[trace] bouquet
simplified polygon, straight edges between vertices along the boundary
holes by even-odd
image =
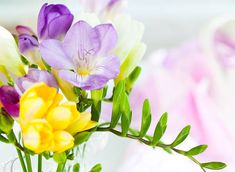
[[[188,150],[182,150],[177,148],[188,136],[190,132],[190,125],[183,128],[171,143],[165,143],[162,138],[167,128],[168,113],[164,113],[160,118],[152,135],[147,134],[151,123],[151,108],[148,99],[143,102],[141,127],[137,129],[131,128],[132,112],[129,100],[129,96],[136,81],[142,70],[138,65],[145,52],[147,46],[141,41],[144,28],[142,24],[123,14],[118,14],[123,2],[107,0],[102,3],[90,0],[80,1],[91,13],[82,13],[77,22],[74,16],[64,4],[43,4],[38,15],[37,34],[29,27],[20,25],[16,27],[17,34],[12,34],[4,28],[0,26],[0,70],[2,74],[0,92],[0,141],[15,146],[23,172],[32,172],[35,168],[39,172],[43,172],[43,162],[52,158],[57,166],[56,172],[80,172],[80,166],[78,162],[72,164],[68,162],[81,158],[76,155],[76,150],[90,139],[93,133],[100,132],[109,132],[117,136],[137,141],[154,148],[160,148],[169,153],[175,152],[189,158],[204,171],[207,169],[218,170],[225,168],[227,164],[220,162],[201,162],[194,157],[207,149],[207,145],[200,145]],[[102,122],[102,106],[104,102],[108,103],[112,111],[109,121]],[[96,164],[89,172],[98,172],[102,170],[101,164]],[[33,167],[30,158],[34,156],[38,156],[38,162],[37,167]],[[21,128],[18,133],[12,128],[17,125]]]

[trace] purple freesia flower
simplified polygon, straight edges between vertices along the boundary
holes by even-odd
[[[40,39],[47,39],[51,38],[54,39],[58,39],[64,36],[70,27],[73,21],[73,16],[67,7],[61,4],[59,4],[53,5],[55,4],[48,5],[47,3],[43,5],[39,13],[38,20],[38,35]]]
[[[81,88],[85,90],[93,90],[102,88],[109,80],[115,78],[119,73],[120,64],[119,60],[117,56],[111,54],[111,52],[115,46],[117,42],[117,34],[115,28],[110,24],[102,24],[92,28],[89,24],[84,21],[79,21],[71,27],[67,33],[63,42],[56,40],[51,39],[49,40],[44,40],[39,46],[41,54],[45,61],[51,66],[60,70],[58,75],[63,79],[71,83],[76,86]]]
[[[26,34],[22,34],[17,38],[19,38],[18,45],[21,53],[24,54],[30,51],[32,51],[36,48],[37,48],[39,44],[36,38],[33,36]]]
[[[19,95],[15,89],[14,87],[8,86],[1,86],[0,89],[0,102],[2,105],[5,111],[10,115],[14,117],[18,117],[19,115],[19,100],[20,96]]]
[[[17,78],[15,82],[16,86],[15,86],[17,90],[20,94],[24,93],[25,91],[26,90],[31,87],[34,83],[39,82],[43,82],[49,86],[57,88],[59,88],[58,84],[56,80],[52,74],[44,70],[35,69],[31,68],[30,70],[29,68],[28,74],[22,77]]]

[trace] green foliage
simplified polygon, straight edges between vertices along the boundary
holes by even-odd
[[[88,172],[101,172],[102,168],[101,164],[97,164]]]
[[[142,119],[141,128],[139,136],[141,138],[145,136],[150,126],[151,122],[151,109],[150,104],[148,99],[146,99],[143,104],[142,113]]]
[[[194,156],[202,153],[206,150],[208,146],[206,145],[201,145],[197,146],[191,149],[184,154],[187,156]]]
[[[132,114],[129,101],[128,96],[126,93],[123,93],[122,101],[121,102],[120,107],[120,111],[122,116],[121,117],[121,124],[122,132],[122,136],[125,136],[129,130],[130,124],[131,124]]]
[[[171,147],[175,147],[183,142],[188,136],[189,135],[191,126],[187,125],[189,126],[184,127],[178,135],[174,141],[171,145]]]
[[[85,131],[86,132],[82,132],[75,135],[74,137],[75,141],[74,139],[74,145],[76,146],[81,144],[87,141],[91,135],[92,133],[93,132],[89,132]]]
[[[10,133],[13,127],[14,121],[11,117],[11,116],[7,114],[7,113],[2,110],[0,110],[0,130],[7,134],[11,134]]]
[[[127,78],[126,81],[126,90],[128,93],[131,92],[133,86],[135,82],[138,78],[141,72],[141,67],[137,66],[130,74]]]
[[[157,144],[160,140],[164,134],[166,130],[167,127],[168,113],[164,113],[161,117],[158,123],[157,124],[156,128],[155,129],[153,138],[152,143],[152,145],[155,145],[153,146],[157,145]]]
[[[79,172],[80,170],[80,165],[81,164],[77,163],[73,165],[73,172]]]
[[[121,116],[121,112],[120,111],[121,107],[121,103],[123,96],[123,95],[125,91],[125,81],[120,81],[116,87],[115,88],[113,96],[113,103],[112,114],[110,127],[113,128],[116,126]]]
[[[61,153],[54,153],[53,156],[54,161],[58,163],[58,164],[62,164],[66,162],[67,157],[65,152]]]
[[[207,163],[203,163],[202,162],[201,167],[208,169],[215,170],[220,170],[225,168],[226,166],[226,164],[221,162],[208,162]]]

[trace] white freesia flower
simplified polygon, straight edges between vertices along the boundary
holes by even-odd
[[[0,64],[4,66],[7,70],[8,71],[15,75],[20,76],[24,75],[25,74],[24,70],[24,66],[22,62],[21,61],[19,52],[15,41],[11,33],[1,26],[0,27]]]

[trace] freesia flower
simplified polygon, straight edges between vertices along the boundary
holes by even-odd
[[[142,59],[144,55],[146,50],[146,46],[142,41],[142,39],[144,31],[144,25],[138,21],[134,20],[129,16],[122,15],[117,17],[116,17],[113,22],[118,34],[119,39],[114,51],[118,56],[120,59],[121,63],[121,67],[119,76],[115,79],[115,80],[117,84],[119,80],[125,79],[132,71],[141,60]]]
[[[109,80],[114,78],[118,75],[119,71],[120,63],[118,57],[117,57],[111,53],[115,46],[117,42],[117,34],[114,28],[111,24],[102,24],[92,28],[89,24],[84,21],[79,21],[71,27],[67,33],[63,42],[56,40],[51,39],[49,40],[44,40],[40,45],[40,51],[44,60],[51,66],[54,68],[59,69],[59,77],[67,81],[76,86],[86,90],[93,90],[102,88]]]
[[[45,69],[45,66],[43,62],[38,48],[39,44],[38,41],[35,36],[26,34],[22,34],[18,36],[18,46],[21,53],[29,62],[30,64],[34,64],[38,65],[41,69]]]
[[[73,21],[73,16],[67,7],[61,4],[55,4],[57,5],[52,4],[48,5],[47,3],[43,5],[39,13],[38,20],[38,35],[41,40],[44,39],[50,39],[48,38],[57,39],[62,38],[66,33],[70,27]]]
[[[73,135],[79,132],[81,132],[92,128],[98,123],[91,121],[91,115],[87,112],[81,113],[77,111],[76,104],[73,102],[67,102],[60,104],[63,97],[60,93],[58,93],[56,88],[47,86],[45,83],[37,83],[24,92],[20,99],[20,124],[22,131],[24,146],[36,153],[41,153],[45,151],[51,151],[59,153],[72,148],[74,144],[74,140]]]
[[[54,87],[58,89],[59,87],[57,82],[53,75],[45,70],[41,70],[32,68],[30,68],[28,72],[25,76],[17,78],[15,81],[16,86],[20,93],[24,93],[25,91],[26,90],[30,88],[33,84],[38,82],[42,82],[46,84],[51,87]]]
[[[0,89],[0,103],[1,105],[7,113],[13,117],[18,117],[19,115],[19,99],[20,97],[16,90],[15,91],[14,87],[8,86],[1,86]]]
[[[23,63],[21,62],[20,55],[18,51],[18,48],[14,39],[11,33],[4,28],[0,26],[0,64],[4,66],[5,66],[5,68],[13,74],[17,76],[21,76],[25,74],[24,67]]]

